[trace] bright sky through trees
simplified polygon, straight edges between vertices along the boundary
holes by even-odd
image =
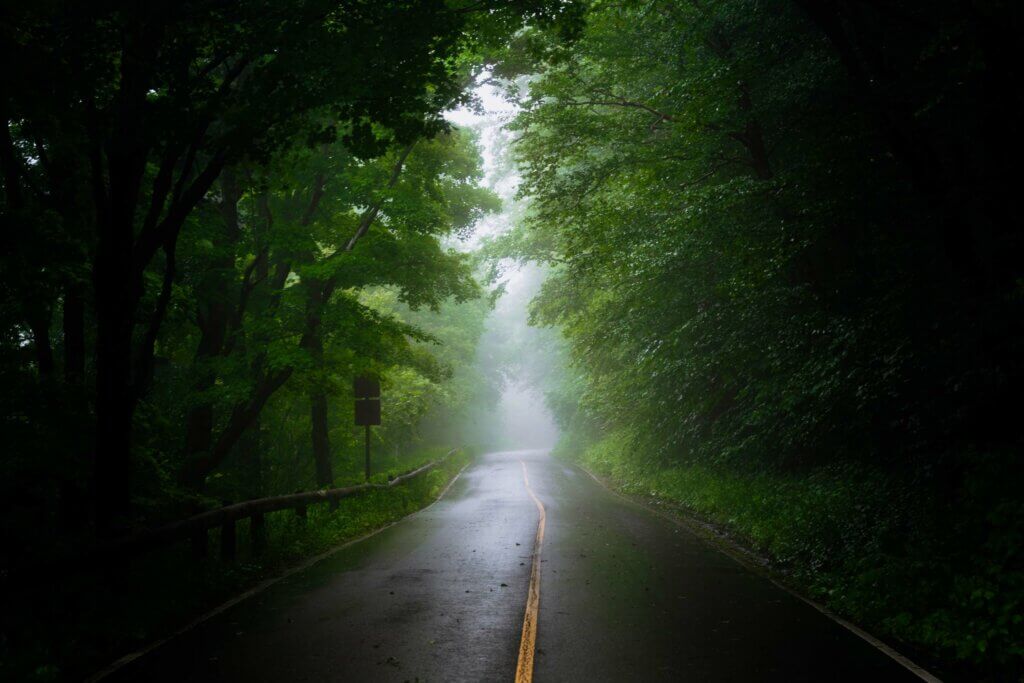
[[[544,392],[548,386],[538,374],[527,369],[536,364],[536,357],[551,353],[547,345],[558,343],[552,332],[529,329],[527,307],[539,288],[544,272],[536,266],[507,261],[498,284],[504,284],[505,291],[489,317],[477,357],[480,363],[493,356],[490,346],[508,347],[498,355],[515,370],[510,374],[497,407],[498,442],[513,447],[551,447],[557,439],[558,430],[544,400]],[[512,229],[522,210],[521,202],[515,198],[520,178],[510,158],[512,135],[506,126],[520,110],[504,96],[499,86],[488,82],[490,74],[486,72],[478,78],[484,83],[473,90],[482,111],[474,111],[466,107],[447,112],[444,117],[453,123],[476,131],[484,170],[484,184],[502,198],[502,211],[483,217],[470,239],[460,241],[460,248],[470,250],[479,248],[482,242],[505,233]]]

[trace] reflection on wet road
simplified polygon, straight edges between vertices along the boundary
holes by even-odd
[[[118,671],[112,679],[150,681],[513,681],[522,644],[540,504],[546,511],[546,531],[538,574],[543,596],[539,602],[533,675],[535,681],[913,681],[917,678],[874,648],[808,606],[675,525],[605,491],[581,471],[552,459],[543,451],[491,453],[469,466],[442,501],[369,539],[346,548],[220,614]],[[534,502],[524,480],[524,465],[538,502]]]

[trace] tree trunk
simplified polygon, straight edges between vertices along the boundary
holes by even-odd
[[[328,428],[328,403],[326,394],[323,389],[318,388],[311,393],[311,432],[313,451],[316,468],[316,483],[319,488],[329,488],[333,483],[333,477]]]
[[[196,380],[193,385],[193,392],[200,395],[212,388],[215,382],[215,373],[204,365],[219,354],[224,340],[226,317],[223,306],[210,306],[203,325],[200,341],[196,353],[193,367],[196,373]],[[197,403],[188,412],[186,418],[186,437],[185,450],[187,458],[210,450],[212,442],[212,434],[214,419],[213,404],[200,396]]]
[[[85,362],[85,304],[81,289],[78,285],[70,283],[66,286],[63,307],[62,323],[64,338],[64,376],[66,383],[73,385],[80,384],[84,378]]]
[[[248,498],[260,498],[264,496],[263,468],[262,455],[263,442],[261,430],[261,418],[258,414],[239,442],[238,448],[242,449],[244,454],[243,485]]]
[[[209,403],[204,402],[191,408],[188,412],[186,418],[186,430],[185,451],[187,456],[191,457],[196,454],[208,451],[212,442],[213,417],[213,406]],[[205,377],[193,386],[193,391],[200,392],[207,390],[213,386],[212,378]]]
[[[326,392],[323,383],[324,366],[322,328],[322,315],[325,302],[325,284],[316,280],[309,280],[307,287],[305,346],[313,358],[318,375],[315,386],[310,395],[311,403],[311,439],[316,471],[316,482],[319,487],[328,487],[333,483],[328,427],[328,405]]]
[[[111,155],[109,196],[102,187],[102,178],[96,179],[104,199],[98,208],[96,256],[93,269],[96,322],[96,386],[95,519],[98,533],[103,536],[114,532],[117,521],[128,513],[130,502],[132,420],[135,404],[132,383],[132,344],[135,312],[143,287],[142,276],[133,266],[134,215],[142,166],[136,163],[139,175],[134,178],[128,177],[132,162]]]
[[[187,462],[181,473],[181,483],[194,488],[201,488],[206,476],[223,462],[247,430],[255,423],[267,401],[287,380],[293,372],[293,368],[284,368],[263,377],[246,401],[235,405],[226,427],[206,454],[201,454]]]
[[[131,351],[132,321],[124,306],[123,297],[112,291],[118,289],[117,278],[101,273],[97,278],[97,300],[96,403],[97,423],[95,465],[95,498],[97,531],[102,535],[112,532],[117,520],[128,513],[130,499],[131,434],[134,403],[131,386]]]
[[[142,131],[143,117],[142,110],[149,87],[146,59],[152,55],[153,44],[147,44],[145,32],[134,21],[124,34],[120,80],[112,109],[114,128],[119,134],[108,140],[99,129],[91,133],[91,170],[96,212],[96,253],[93,269],[96,322],[96,397],[95,510],[97,531],[101,536],[114,533],[118,522],[128,514],[130,505],[132,420],[135,404],[132,383],[132,343],[136,308],[143,291],[143,264],[137,269],[134,262],[135,220],[149,150]]]
[[[45,381],[52,378],[54,369],[54,360],[50,337],[50,316],[47,310],[30,312],[29,324],[33,339],[33,346],[40,378]]]
[[[192,391],[200,396],[213,387],[216,379],[215,373],[208,365],[210,360],[224,353],[229,318],[227,296],[231,283],[235,258],[234,249],[228,249],[238,241],[240,231],[237,203],[242,196],[232,169],[224,169],[220,179],[222,198],[219,209],[224,222],[223,238],[216,244],[226,252],[214,262],[205,276],[202,288],[206,295],[206,301],[201,303],[200,323],[201,337],[196,351],[193,366],[197,376]],[[188,412],[186,419],[185,454],[188,459],[210,450],[213,441],[214,409],[213,404],[201,397]]]

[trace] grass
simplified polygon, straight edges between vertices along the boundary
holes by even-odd
[[[250,545],[248,519],[237,525],[238,555],[234,564],[218,560],[219,531],[210,532],[210,557],[196,560],[187,544],[179,544],[135,559],[130,565],[114,572],[98,573],[70,568],[62,581],[42,595],[22,596],[25,604],[7,607],[25,618],[1,645],[0,679],[45,681],[83,678],[121,656],[170,633],[197,616],[264,579],[277,575],[296,563],[407,516],[432,502],[472,456],[460,450],[435,468],[406,483],[341,500],[338,508],[332,511],[327,504],[311,506],[304,521],[288,510],[267,515],[268,546],[266,552],[257,556]],[[443,455],[446,449],[436,449],[401,459],[403,464],[380,462],[372,481],[379,483]]]
[[[866,466],[836,465],[796,473],[742,472],[727,467],[695,464],[654,466],[636,461],[630,435],[618,433],[587,445],[565,441],[556,452],[607,478],[625,493],[652,498],[718,526],[740,543],[768,558],[772,568],[790,585],[939,670],[946,680],[1020,681],[1024,667],[1024,567],[1019,566],[1022,510],[1013,491],[973,490],[971,482],[992,481],[988,473],[977,472],[954,503]]]

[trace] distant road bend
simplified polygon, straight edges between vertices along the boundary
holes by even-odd
[[[545,450],[490,453],[469,466],[440,502],[361,542],[343,548],[322,561],[221,612],[107,676],[105,680],[158,681],[738,681],[936,681],[923,672],[915,673],[839,624],[675,524],[610,493],[581,471],[550,458]]]

